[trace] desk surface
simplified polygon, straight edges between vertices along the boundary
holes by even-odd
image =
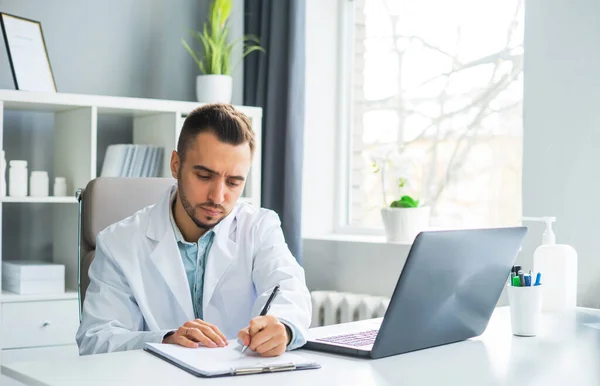
[[[143,351],[133,351],[82,357],[70,359],[15,363],[2,366],[2,373],[29,385],[177,385],[181,386],[205,384],[232,385],[352,385],[488,385],[579,385],[600,385],[600,311],[580,308],[568,315],[544,314],[541,334],[534,338],[513,337],[510,330],[510,317],[507,308],[499,308],[495,312],[486,331],[479,337],[463,342],[377,360],[365,360],[299,350],[298,352],[320,363],[323,367],[318,370],[209,379],[199,379]]]

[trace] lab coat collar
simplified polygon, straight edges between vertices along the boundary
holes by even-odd
[[[156,266],[182,308],[188,320],[194,320],[194,315],[192,301],[184,266],[177,246],[175,236],[170,224],[169,213],[171,209],[171,198],[177,187],[176,183],[166,192],[161,200],[151,209],[150,220],[146,233],[147,237],[159,243],[151,253],[150,259]],[[236,215],[240,207],[239,203],[227,217],[222,220],[213,230],[215,231],[214,241],[209,253],[204,276],[203,309],[205,310],[213,295],[219,281],[230,265],[236,255],[236,236],[237,226]]]

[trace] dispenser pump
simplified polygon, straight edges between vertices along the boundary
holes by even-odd
[[[556,217],[523,217],[522,220],[527,221],[543,222],[546,224],[546,228],[542,236],[542,245],[554,245],[556,242],[556,237],[554,231],[553,233],[552,224],[556,221]]]

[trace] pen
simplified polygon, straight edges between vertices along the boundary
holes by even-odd
[[[541,283],[541,274],[539,271],[536,276],[535,286],[539,286]]]
[[[525,285],[524,273],[522,269],[518,271],[518,275],[520,282],[520,286],[522,287],[526,286]]]
[[[512,278],[512,286],[517,287],[521,286],[520,285],[520,282],[519,277],[516,276]]]
[[[265,316],[269,310],[270,307],[272,302],[275,298],[279,291],[280,286],[279,284],[274,287],[274,288],[271,294],[263,308],[260,314],[260,316]],[[246,350],[247,350],[248,346],[243,346],[241,353],[243,354]]]

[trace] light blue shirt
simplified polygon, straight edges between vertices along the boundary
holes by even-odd
[[[172,211],[170,210],[170,217],[171,223],[185,270],[187,279],[191,294],[195,318],[199,319],[203,319],[203,303],[202,299],[203,295],[204,273],[209,252],[212,245],[215,232],[211,230],[202,235],[196,243],[186,241],[180,231],[175,222]]]

